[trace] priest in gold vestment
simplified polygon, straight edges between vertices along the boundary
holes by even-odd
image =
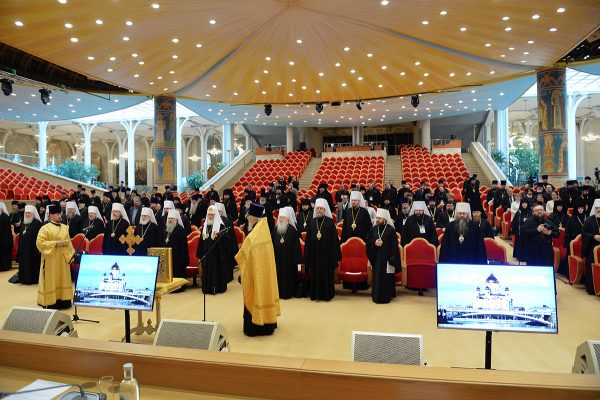
[[[60,206],[49,205],[49,223],[45,224],[40,230],[37,238],[36,245],[41,254],[41,261],[37,303],[44,308],[61,309],[66,309],[71,307],[71,302],[73,298],[73,289],[71,280],[69,263],[74,251],[69,235],[69,229],[67,225],[61,224],[61,211]]]
[[[273,244],[271,238],[271,234],[266,218],[262,218],[264,213],[264,207],[257,204],[250,204],[247,216],[248,224],[253,226],[235,258],[240,268],[240,276],[243,289],[244,307],[244,334],[248,336],[258,336],[271,335],[277,327],[277,318],[280,314],[280,309],[276,267]],[[267,218],[272,217],[268,214]]]

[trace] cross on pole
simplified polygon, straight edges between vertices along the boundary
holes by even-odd
[[[132,226],[130,226],[126,229],[127,235],[121,235],[119,239],[119,241],[123,244],[127,243],[128,247],[127,252],[131,257],[135,251],[133,248],[133,244],[139,244],[142,242],[142,238],[134,234],[135,228]]]

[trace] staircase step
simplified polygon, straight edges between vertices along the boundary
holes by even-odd
[[[392,179],[396,187],[399,187],[400,183],[402,180],[402,164],[400,156],[396,155],[386,156],[384,183]]]
[[[322,163],[322,159],[314,157],[310,161],[308,165],[299,179],[299,185],[300,189],[308,189],[310,186],[318,170]]]

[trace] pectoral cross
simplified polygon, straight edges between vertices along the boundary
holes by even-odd
[[[134,244],[139,244],[142,242],[142,238],[140,236],[136,236],[134,233],[135,229],[133,226],[130,226],[126,229],[127,235],[121,235],[119,239],[119,241],[123,244],[127,243],[128,247],[127,252],[130,256],[136,251],[132,248]]]

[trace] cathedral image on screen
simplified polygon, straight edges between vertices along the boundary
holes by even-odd
[[[158,268],[158,257],[103,256],[97,255],[83,255],[75,290],[74,303],[79,306],[125,309],[134,310],[152,310],[153,306],[157,272]]]
[[[476,266],[442,264],[438,265],[438,302],[437,319],[439,328],[448,328],[499,331],[499,330],[549,333],[557,333],[557,313],[554,287],[554,277],[552,268],[540,267],[493,266]]]

